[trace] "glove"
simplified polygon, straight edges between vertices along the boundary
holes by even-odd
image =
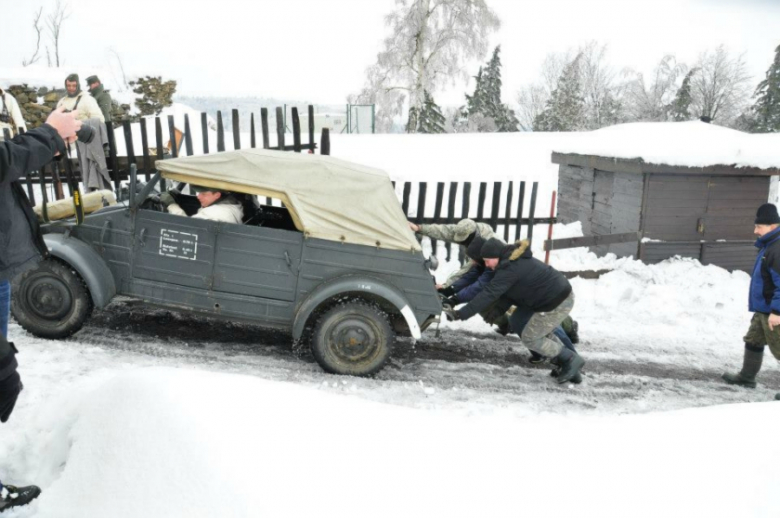
[[[15,406],[19,394],[23,388],[20,376],[16,370],[13,373],[0,382],[0,422],[5,423],[9,418]]]
[[[159,197],[160,202],[166,207],[167,207],[177,202],[176,201],[174,197],[174,196],[171,191],[167,191],[165,192],[160,194]]]
[[[459,304],[460,303],[458,299],[457,295],[453,295],[450,297],[446,298],[443,300],[443,304],[447,305],[453,308]]]
[[[455,295],[456,291],[453,286],[449,286],[449,287],[438,289],[438,293],[446,297],[451,297],[449,296]]]
[[[443,311],[447,320],[450,321],[454,321],[461,320],[459,313],[455,310],[451,308],[444,308]]]

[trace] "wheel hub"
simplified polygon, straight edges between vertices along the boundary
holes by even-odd
[[[347,318],[335,324],[331,333],[331,343],[333,352],[343,360],[351,362],[358,362],[374,355],[378,350],[378,345],[377,335],[375,331],[369,323],[357,318]]]
[[[67,315],[71,308],[73,300],[70,291],[64,282],[56,278],[48,276],[33,280],[27,290],[26,297],[27,302],[32,311],[40,317],[50,320],[54,320],[59,319]]]

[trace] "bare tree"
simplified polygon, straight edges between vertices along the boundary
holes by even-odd
[[[34,21],[33,26],[36,32],[37,39],[35,52],[29,60],[23,58],[22,66],[26,67],[27,66],[35,63],[39,60],[40,56],[39,55],[41,39],[43,28],[41,22],[41,18],[43,10],[43,7],[40,7],[34,17]]]
[[[645,85],[645,79],[642,73],[630,72],[634,77],[629,83],[626,93],[627,101],[627,109],[631,120],[638,121],[669,121],[671,107],[678,89],[678,79],[685,76],[688,70],[686,65],[677,62],[673,55],[666,55],[661,60],[654,71],[649,84]]]
[[[121,72],[122,78],[122,83],[127,90],[129,86],[121,57],[117,51],[113,47],[108,50],[113,54],[117,61]]]
[[[392,120],[401,113],[408,96],[409,108],[422,109],[425,91],[434,94],[447,83],[455,84],[459,80],[467,81],[468,77],[463,66],[466,60],[482,58],[486,54],[489,34],[501,26],[498,17],[487,5],[485,0],[396,0],[396,8],[386,18],[386,24],[391,28],[391,34],[384,42],[384,50],[378,54],[376,63],[367,70],[367,81],[362,91],[350,99],[364,103],[373,103],[377,105],[377,125],[382,130],[392,125]]]
[[[744,110],[747,105],[750,94],[749,82],[751,78],[748,73],[743,54],[732,57],[722,44],[712,52],[705,52],[700,55],[696,64],[699,71],[691,80],[694,114],[698,117],[706,116],[715,122],[727,126],[733,124],[735,120]]]
[[[68,10],[68,4],[62,4],[61,0],[57,0],[54,12],[47,16],[47,24],[54,47],[54,61],[56,66],[60,67],[60,41],[62,24],[71,14]]]

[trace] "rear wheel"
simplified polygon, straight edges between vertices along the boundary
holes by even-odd
[[[377,307],[361,301],[351,301],[334,307],[323,314],[316,324],[311,340],[311,348],[316,360],[325,371],[336,374],[363,376],[371,375],[381,370],[391,353],[395,337],[385,313]]]
[[[55,259],[50,258],[41,262],[37,268],[26,272],[16,279],[12,291],[12,313],[21,326],[34,335],[39,337],[56,339],[68,337],[78,331],[90,315],[93,307],[89,293],[81,277],[67,265]]]

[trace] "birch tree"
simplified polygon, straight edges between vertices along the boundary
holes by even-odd
[[[749,82],[751,78],[747,71],[743,55],[733,56],[721,45],[711,52],[706,52],[701,54],[696,64],[699,72],[691,79],[692,105],[695,117],[709,117],[713,122],[728,126],[732,124],[735,120],[746,108],[750,94]]]
[[[405,106],[420,112],[423,108],[426,91],[433,95],[447,84],[454,84],[468,79],[464,66],[467,61],[483,58],[487,51],[488,36],[500,27],[499,17],[487,6],[486,0],[396,0],[396,7],[385,19],[391,33],[384,41],[384,49],[377,55],[377,62],[368,69],[366,84],[359,94],[350,97],[350,102],[377,104],[376,119],[377,128],[381,131],[388,131],[396,117],[401,115]],[[414,126],[410,125],[410,131],[414,131]]]

